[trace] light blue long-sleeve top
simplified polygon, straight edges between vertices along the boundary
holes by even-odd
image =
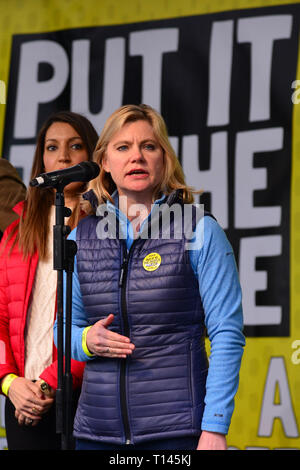
[[[188,250],[192,268],[199,281],[199,290],[205,314],[205,323],[210,343],[209,370],[206,385],[205,407],[202,422],[202,430],[227,434],[229,428],[234,406],[234,398],[238,388],[239,373],[245,340],[243,333],[242,295],[234,256],[232,248],[223,230],[211,216],[205,216],[197,223],[192,248]],[[75,257],[73,280],[72,307],[72,338],[71,355],[73,359],[86,362],[95,359],[85,353],[82,346],[82,335],[85,328],[89,326],[83,304]],[[118,208],[117,200],[115,195],[116,206],[107,202],[109,210],[115,211],[120,221],[121,228],[125,229],[127,247],[128,251],[134,239],[132,225],[124,214]],[[76,227],[70,234],[68,238],[76,241]],[[56,342],[57,330],[57,323],[54,327],[54,337]],[[153,211],[162,200],[157,200],[153,206]],[[141,232],[148,218],[141,225]]]

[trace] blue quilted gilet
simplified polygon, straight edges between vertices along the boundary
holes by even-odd
[[[135,347],[132,356],[125,359],[96,358],[86,363],[82,390],[74,425],[74,434],[78,438],[121,444],[184,436],[199,435],[201,431],[201,422],[204,406],[205,387],[208,364],[205,346],[204,314],[200,296],[198,283],[189,261],[189,253],[184,249],[185,239],[136,239],[128,254],[124,239],[98,239],[96,232],[99,217],[91,216],[80,222],[77,231],[77,266],[84,306],[89,323],[92,324],[112,313],[116,316],[111,329],[130,338]],[[161,265],[153,271],[144,269],[143,262],[146,256],[157,252],[161,258]]]

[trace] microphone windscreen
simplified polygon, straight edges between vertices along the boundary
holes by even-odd
[[[86,162],[81,162],[80,165],[82,167],[86,170],[86,174],[89,179],[93,179],[97,177],[98,176],[100,172],[100,168],[98,164],[96,162],[88,161],[84,161]]]

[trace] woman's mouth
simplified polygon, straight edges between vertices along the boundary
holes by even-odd
[[[128,176],[129,176],[133,178],[144,178],[148,176],[148,172],[142,169],[132,169],[125,175]]]

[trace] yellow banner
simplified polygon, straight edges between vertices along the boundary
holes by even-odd
[[[240,385],[236,398],[236,403],[228,438],[228,445],[233,449],[265,449],[300,448],[300,189],[300,80],[300,65],[298,65],[295,82],[290,84],[290,98],[293,104],[293,111],[290,142],[292,155],[291,168],[289,264],[290,268],[289,307],[289,336],[256,336],[247,337],[240,377]],[[152,0],[130,0],[124,1],[104,0],[100,2],[92,0],[65,1],[57,0],[38,1],[0,0],[1,13],[0,18],[0,139],[2,148],[4,136],[11,55],[13,35],[48,33],[69,29],[121,25],[180,18],[239,10],[262,8],[274,6],[297,5],[298,1],[212,0],[205,2],[198,0],[192,2]],[[5,448],[5,436],[3,406],[0,407],[0,447]],[[279,194],[285,182],[281,180],[277,189]]]

